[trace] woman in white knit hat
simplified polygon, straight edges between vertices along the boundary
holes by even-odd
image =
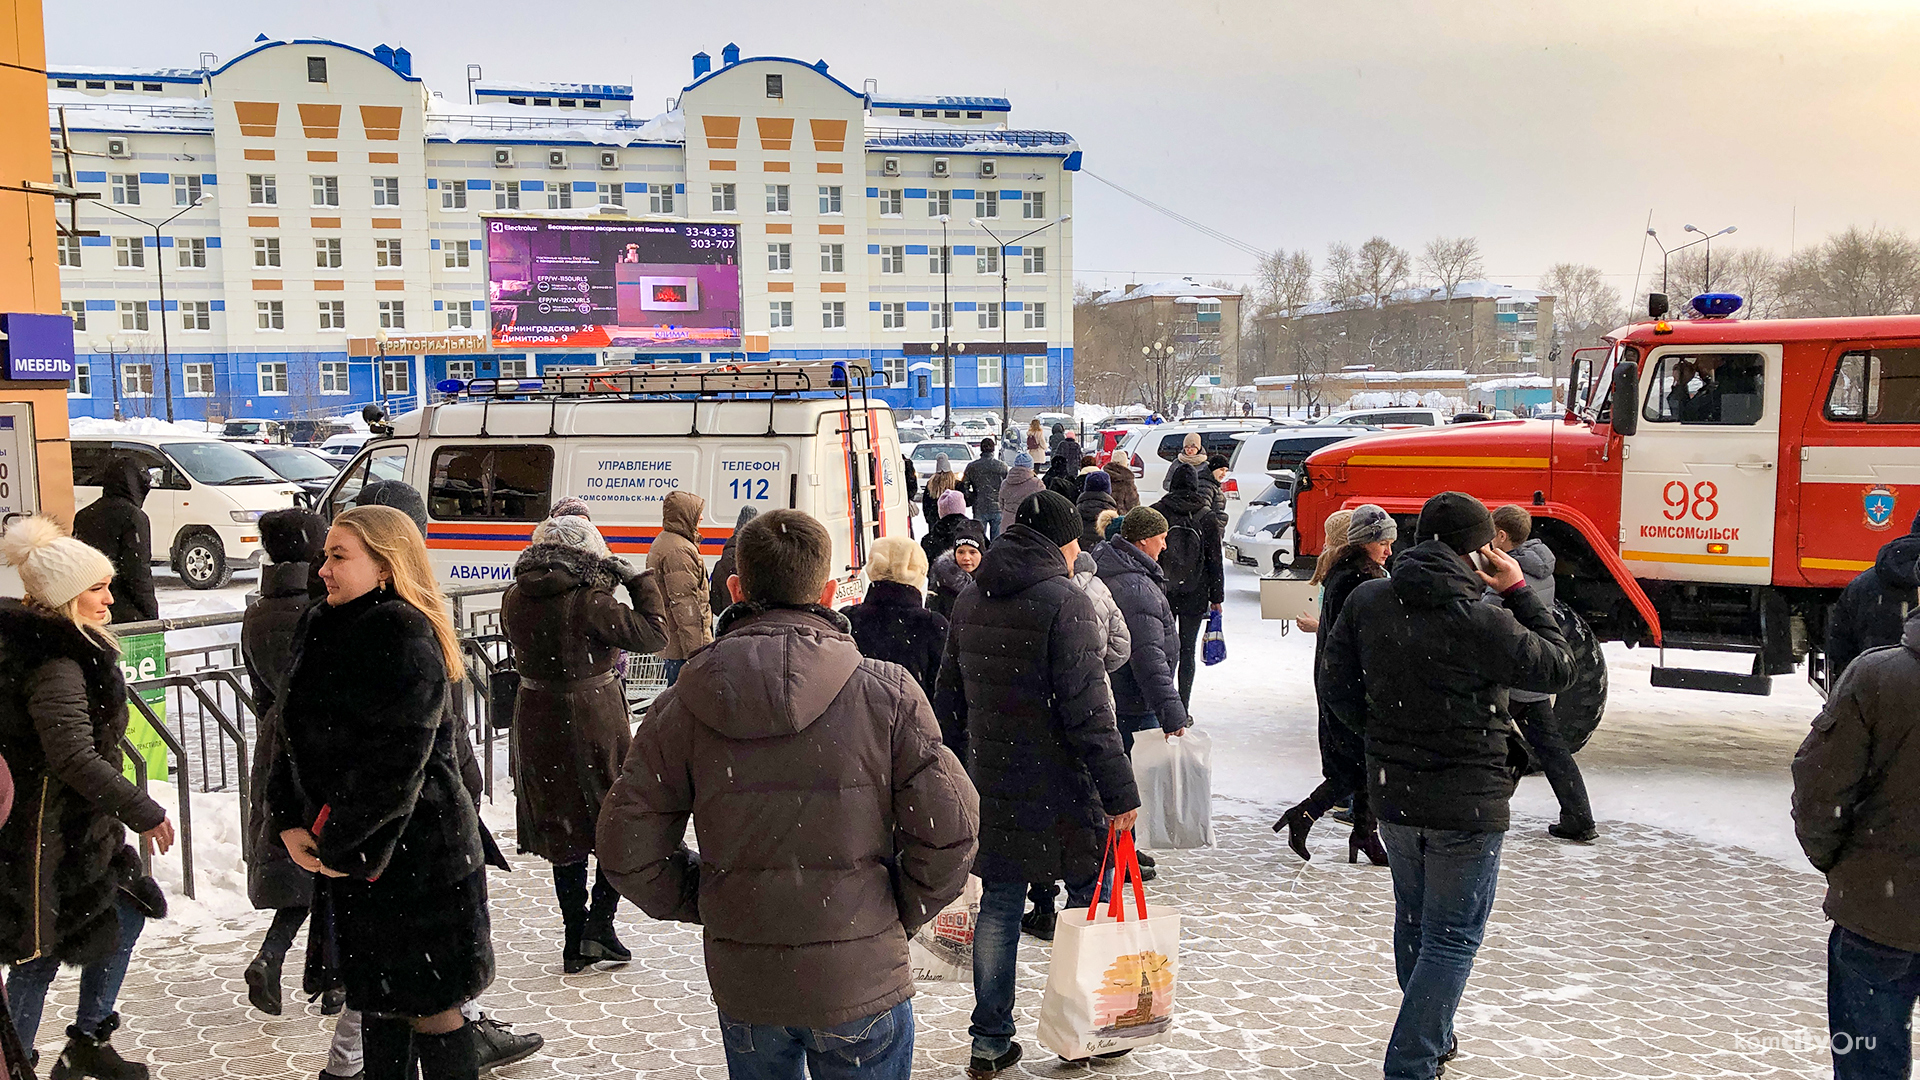
[[[125,841],[130,827],[166,853],[175,835],[162,807],[122,775],[121,740],[128,723],[128,698],[109,622],[113,568],[106,555],[71,537],[51,518],[37,516],[14,523],[0,539],[0,558],[22,578],[26,597],[0,599],[0,754],[13,768],[20,799],[0,835],[0,962],[12,964],[7,990],[12,1019],[26,1046],[34,1044],[48,987],[62,963],[82,967],[78,1012],[53,1076],[145,1077],[146,1067],[124,1061],[107,1041],[119,1024],[116,999],[145,916],[128,889],[140,879],[139,865]]]

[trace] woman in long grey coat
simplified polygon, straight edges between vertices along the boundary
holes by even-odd
[[[565,928],[563,970],[574,974],[596,961],[626,961],[632,957],[615,935],[613,922],[619,895],[602,875],[596,874],[589,907],[587,860],[592,853],[600,806],[622,767],[631,734],[624,688],[614,668],[619,652],[654,653],[667,644],[664,605],[652,577],[613,557],[596,528],[582,517],[564,517],[546,520],[534,531],[534,543],[515,563],[515,582],[503,597],[502,622],[520,677],[513,724],[518,840],[520,848],[554,863],[555,889]],[[613,595],[614,586],[625,583],[633,606],[622,604]]]

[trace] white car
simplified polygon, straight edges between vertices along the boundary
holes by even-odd
[[[1352,439],[1384,434],[1384,429],[1343,427],[1291,426],[1234,434],[1236,444],[1229,455],[1229,474],[1223,485],[1230,516],[1251,497],[1262,492],[1279,476],[1297,476],[1302,462],[1316,450]]]
[[[1235,435],[1258,430],[1272,422],[1265,418],[1247,418],[1166,423],[1144,427],[1121,441],[1112,456],[1132,468],[1142,505],[1148,505],[1165,496],[1165,479],[1188,434],[1198,432],[1206,455],[1231,456],[1237,444]]]
[[[362,432],[350,432],[329,437],[317,448],[320,453],[346,461],[354,457],[370,437],[370,433]]]
[[[1313,426],[1336,425],[1365,426],[1440,426],[1449,423],[1449,417],[1442,410],[1425,407],[1390,407],[1386,408],[1347,410],[1333,413],[1315,422]]]
[[[76,507],[88,505],[101,495],[100,474],[118,454],[130,454],[148,470],[153,484],[143,506],[151,525],[155,562],[171,566],[189,588],[210,589],[226,584],[235,568],[255,566],[264,560],[257,522],[266,512],[293,506],[301,488],[281,477],[240,446],[206,437],[120,434],[74,437],[71,441]]]
[[[959,473],[964,471],[966,465],[976,457],[975,450],[964,441],[944,439],[928,439],[915,444],[908,455],[918,478],[923,482],[934,473],[938,456],[946,455],[954,472]]]
[[[1245,511],[1241,512],[1222,544],[1226,562],[1251,567],[1263,575],[1280,573],[1292,561],[1297,545],[1297,532],[1294,528],[1294,491],[1292,477],[1269,483],[1255,495]]]

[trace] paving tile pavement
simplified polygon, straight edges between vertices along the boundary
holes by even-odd
[[[1831,1074],[1824,1045],[1824,940],[1819,880],[1739,849],[1716,848],[1646,826],[1615,825],[1591,848],[1548,841],[1541,822],[1519,822],[1507,841],[1498,902],[1458,1019],[1462,1053],[1448,1075],[1464,1080],[1563,1078],[1813,1077]],[[1009,1078],[1101,1076],[1313,1080],[1374,1077],[1398,1003],[1390,947],[1392,901],[1386,869],[1340,863],[1345,838],[1330,824],[1315,837],[1316,860],[1302,867],[1260,820],[1222,817],[1213,850],[1162,853],[1153,897],[1182,911],[1183,929],[1177,1026],[1165,1045],[1094,1067],[1058,1063],[1032,1037],[1048,957],[1044,945],[1025,938],[1021,952],[1020,1035],[1030,1056]],[[653,1080],[724,1080],[725,1070],[696,929],[653,922],[624,905],[619,928],[636,959],[571,977],[559,971],[560,924],[544,865],[523,855],[512,873],[492,877],[498,979],[481,1000],[491,1014],[548,1038],[545,1054],[494,1074],[504,1080],[635,1075]],[[270,1019],[248,1008],[241,974],[266,923],[263,916],[143,942],[123,993],[121,1047],[153,1064],[158,1079],[313,1077],[322,1068],[331,1022],[296,996],[301,948],[288,957],[289,1013]],[[960,1077],[967,1059],[970,986],[932,984],[917,995],[916,1077]],[[52,1051],[73,1007],[74,975],[65,972],[55,988],[41,1042]]]

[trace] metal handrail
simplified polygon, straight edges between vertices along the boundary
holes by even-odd
[[[181,850],[183,877],[182,891],[190,898],[195,896],[192,866],[192,846],[191,783],[176,783],[180,820],[177,835]],[[130,704],[136,708],[179,763],[183,773],[188,768],[185,749],[153,712],[146,702],[130,692]],[[148,785],[145,758],[123,738],[123,748],[132,752],[135,763],[136,782],[144,794]],[[151,854],[144,838],[139,847],[144,874],[151,875]]]

